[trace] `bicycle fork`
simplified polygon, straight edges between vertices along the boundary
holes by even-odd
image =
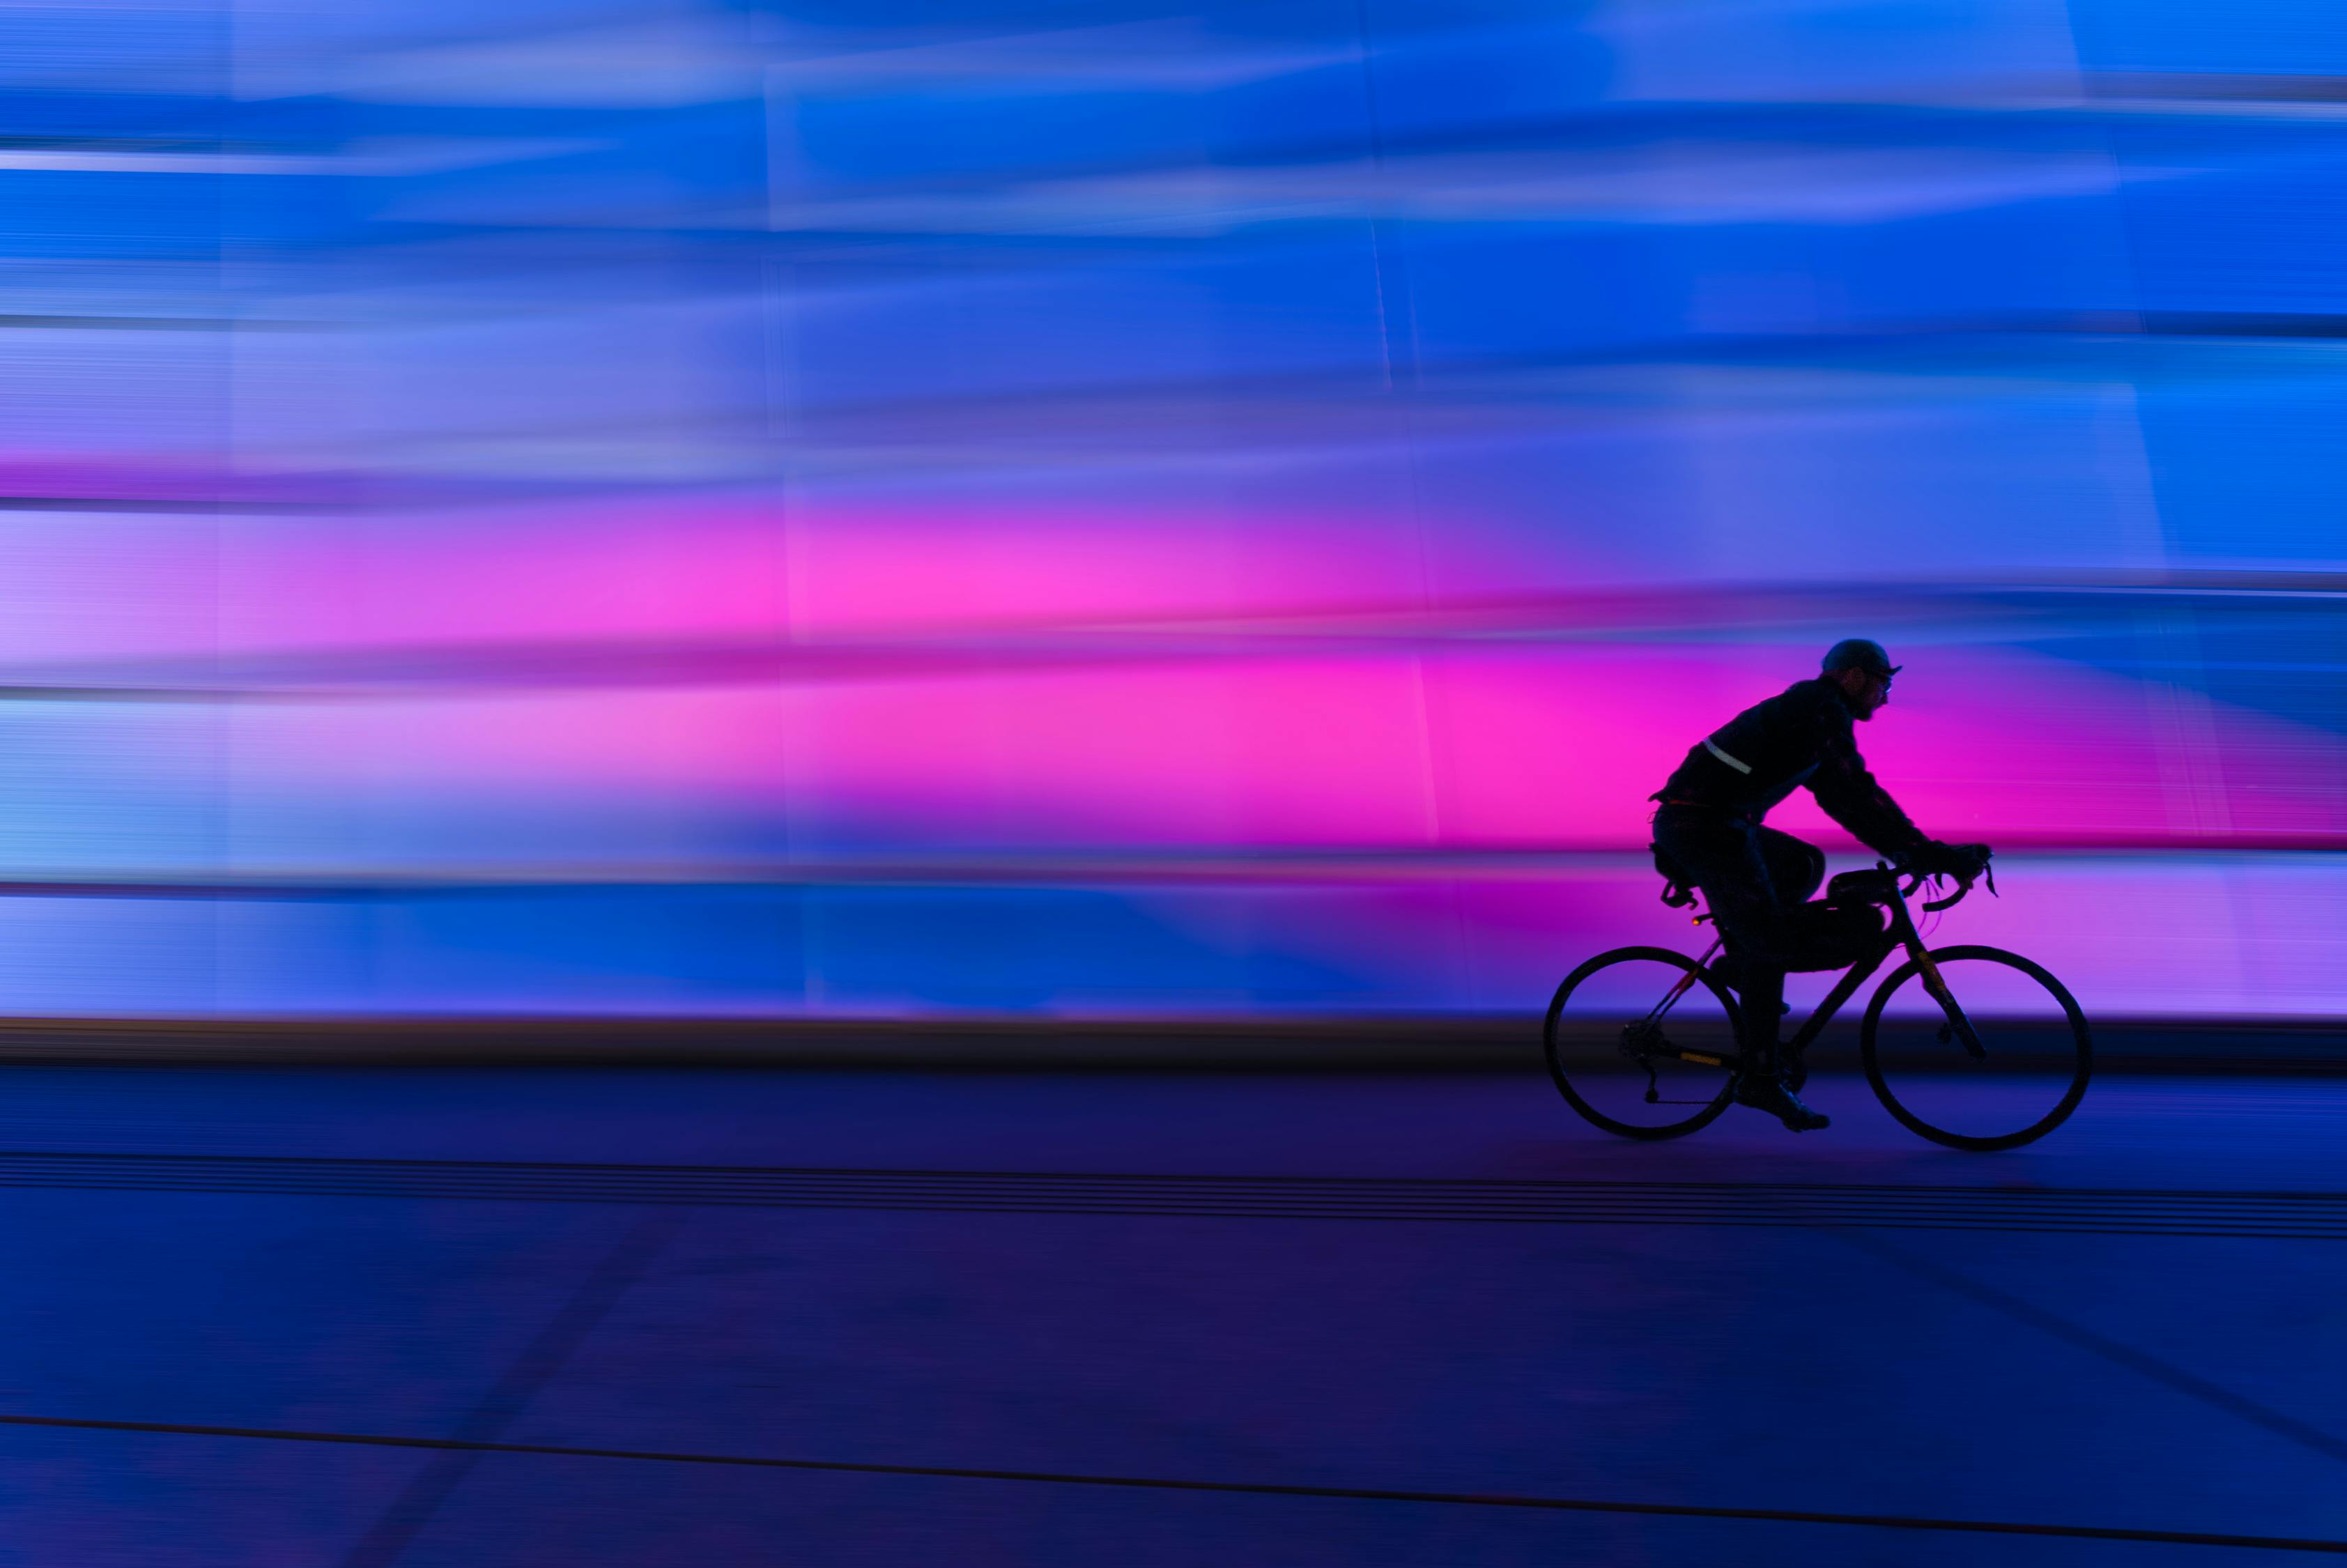
[[[1919,970],[1927,992],[1942,1009],[1945,1020],[1936,1033],[1942,1045],[1952,1039],[1960,1041],[1968,1054],[1975,1060],[1984,1060],[1987,1052],[1963,1009],[1944,981],[1937,965],[1918,938],[1912,947]]]

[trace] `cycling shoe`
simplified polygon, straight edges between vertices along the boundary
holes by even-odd
[[[1821,1130],[1830,1125],[1830,1118],[1806,1106],[1780,1079],[1738,1077],[1733,1094],[1737,1102],[1776,1115],[1788,1130],[1797,1132]]]

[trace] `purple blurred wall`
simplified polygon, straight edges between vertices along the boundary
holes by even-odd
[[[1647,796],[1689,743],[1852,633],[1883,640],[1908,669],[1861,743],[1927,831],[1998,845],[2004,899],[1968,903],[1942,931],[2042,958],[2100,1015],[2347,1015],[2347,24],[2302,5],[2050,3],[1109,5],[309,4],[15,7],[0,29],[15,133],[0,145],[12,314],[2,319],[0,877],[0,1010],[22,1014],[597,1013],[1225,1016],[1536,1009],[1562,970],[1603,945],[1689,937],[1642,861]],[[1781,820],[1858,857],[1803,800]]]

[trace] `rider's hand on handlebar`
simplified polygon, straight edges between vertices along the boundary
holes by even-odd
[[[1959,885],[1953,892],[1922,905],[1923,910],[1934,912],[1945,909],[1965,897],[1977,879],[1987,872],[1992,852],[1988,845],[1979,844],[1954,845],[1927,840],[1895,859],[1901,874],[1914,879],[1902,892],[1911,897],[1925,880],[1945,876],[1954,878]],[[1992,894],[1995,893],[1994,876],[1988,873],[1988,886]]]
[[[1993,851],[1984,844],[1952,845],[1937,841],[1926,841],[1903,856],[1903,867],[1917,876],[1927,877],[1950,876],[1968,885],[1985,870]]]

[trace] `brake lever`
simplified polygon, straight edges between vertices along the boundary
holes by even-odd
[[[1993,866],[1983,863],[1983,873],[1987,889],[1992,897],[2001,897],[1997,892],[1993,876]]]
[[[1926,913],[1934,913],[1947,909],[1962,900],[1971,891],[1972,882],[1960,876],[1952,878],[1957,883],[1955,890],[1945,897],[1925,902],[1922,907]]]

